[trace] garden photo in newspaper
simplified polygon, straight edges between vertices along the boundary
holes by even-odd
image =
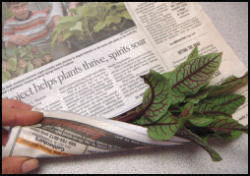
[[[69,54],[71,51],[67,46],[65,42],[57,42],[54,48],[51,48],[51,34],[59,18],[62,14],[60,11],[60,7],[57,7],[55,3],[49,4],[50,3],[20,2],[7,2],[2,4],[2,9],[3,33],[2,56],[2,78],[3,82],[9,80],[40,67],[49,63],[59,58]]]
[[[60,36],[63,41],[68,41],[73,49],[76,51],[110,37],[123,31],[135,25],[126,8],[123,2],[110,2],[100,3],[90,2],[88,3],[77,3],[75,8],[69,8],[66,16],[60,18],[53,32],[53,36],[52,45],[53,46]]]
[[[121,32],[135,25],[126,9],[125,5],[123,3],[113,2],[98,3],[92,2],[87,3],[71,2],[76,4],[73,9],[70,5],[70,3],[53,2],[52,4],[43,2],[36,3],[28,2],[18,2],[14,3],[4,3],[2,7],[3,13],[4,30],[3,37],[4,44],[2,48],[2,80],[4,82],[40,67],[69,54],[87,47]],[[20,38],[18,38],[20,35],[28,41],[24,43],[19,43]],[[18,19],[21,15],[22,19]]]

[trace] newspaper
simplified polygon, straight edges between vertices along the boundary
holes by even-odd
[[[33,126],[12,128],[8,143],[4,149],[4,156],[21,155],[36,157],[59,156],[105,152],[136,148],[156,146],[170,146],[184,144],[187,140],[176,137],[169,141],[156,141],[149,138],[145,128],[122,122],[118,122],[108,119],[124,113],[141,104],[143,93],[148,87],[140,77],[152,69],[162,73],[173,70],[177,65],[184,61],[194,47],[198,46],[201,55],[211,52],[223,52],[223,59],[219,69],[211,82],[215,84],[222,81],[230,75],[241,76],[248,70],[223,39],[199,4],[194,2],[142,2],[106,3],[90,2],[86,3],[72,2],[68,3],[64,2],[42,3],[36,3],[28,2],[31,11],[35,9],[37,13],[31,13],[30,18],[35,18],[38,13],[46,19],[44,24],[49,25],[54,22],[54,28],[48,30],[48,39],[32,40],[30,44],[14,47],[8,42],[11,35],[11,26],[14,20],[8,20],[6,10],[3,16],[5,21],[3,39],[6,59],[2,58],[2,81],[2,98],[16,99],[32,105],[38,110],[44,113],[45,117],[41,123]],[[244,125],[248,125],[248,99],[232,117]],[[237,91],[248,98],[248,86]],[[65,20],[57,21],[57,16],[63,16]],[[30,34],[19,30],[19,34]],[[7,63],[12,66],[8,71]],[[32,54],[26,54],[29,50]],[[64,30],[63,35],[60,31]]]
[[[13,129],[9,140],[9,144],[6,155],[9,156],[14,156],[18,155],[34,157],[52,157],[67,156],[105,152],[125,150],[131,149],[135,150],[137,149],[158,146],[172,146],[181,145],[190,141],[177,137],[173,137],[169,142],[154,140],[147,136],[147,131],[145,128],[130,124],[106,119],[94,119],[83,117],[79,115],[65,112],[49,112],[36,109],[36,111],[40,111],[44,113],[45,117],[41,123],[36,125],[25,127],[17,127]]]

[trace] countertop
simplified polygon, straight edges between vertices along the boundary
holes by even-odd
[[[93,156],[83,156],[68,158],[40,159],[40,168],[32,173],[49,174],[77,173],[80,174],[131,174],[135,173],[140,174],[144,174],[148,173],[155,174],[235,174],[248,174],[248,135],[244,134],[236,140],[229,142],[217,142],[212,144],[212,147],[222,156],[223,160],[219,162],[213,162],[205,150],[194,144],[172,147],[165,149],[143,150],[117,153],[101,154]],[[201,5],[205,11],[212,20],[218,30],[226,41],[238,56],[245,64],[248,68],[248,2],[202,2]]]

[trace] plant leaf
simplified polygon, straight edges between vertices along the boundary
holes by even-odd
[[[71,37],[72,36],[72,32],[70,31],[66,31],[63,36],[63,41],[64,41]]]
[[[246,127],[242,125],[235,120],[231,118],[229,118],[225,116],[218,116],[220,117],[216,117],[214,121],[207,126],[207,127],[216,132],[218,131],[219,132],[224,132],[241,131],[247,133],[248,133],[248,127]]]
[[[25,48],[21,48],[20,47],[19,52],[21,58],[25,56],[27,52],[23,49]]]
[[[175,117],[169,112],[165,115],[165,116],[155,123],[149,125],[148,130],[148,135],[152,138],[158,140],[167,140],[172,138],[178,130],[183,124],[184,120],[182,119],[178,119]]]
[[[72,14],[76,15],[76,11],[77,13],[76,8],[71,8],[67,10]]]
[[[162,74],[166,79],[169,79],[172,73],[173,72],[166,72]]]
[[[136,108],[136,112],[139,114],[140,113],[144,114],[144,112],[150,104],[152,99],[152,93],[150,88],[149,88],[144,92],[142,104]],[[140,125],[150,124],[153,121],[151,121],[144,116],[143,115],[139,117],[141,118],[135,120],[133,123]]]
[[[74,16],[64,16],[60,17],[60,19],[58,21],[57,26],[60,25],[58,26],[63,26],[69,24],[76,23],[78,20],[79,19]]]
[[[11,74],[7,71],[2,71],[2,82],[5,82],[9,80],[10,78],[11,80]]]
[[[193,113],[194,105],[194,104],[189,102],[185,104],[181,113],[178,117],[181,118],[185,118],[185,119],[189,118],[192,114]]]
[[[217,86],[213,86],[209,87],[208,92],[209,90],[209,95],[207,96],[215,96],[229,93],[233,92],[239,88],[240,88],[248,84],[248,72],[246,72],[243,76],[238,78],[234,76],[232,76],[226,79],[225,80],[222,84]]]
[[[80,21],[78,21],[75,25],[70,28],[69,31],[73,32],[74,31],[78,31],[82,32],[83,31],[82,26],[82,22]]]
[[[123,2],[121,2],[114,4],[116,7],[118,11],[126,11],[127,13],[127,10]]]
[[[198,48],[196,45],[195,47],[189,55],[188,54],[187,61],[188,61],[195,58],[199,56],[198,52]]]
[[[101,21],[97,23],[94,27],[94,32],[96,32],[96,33],[101,31],[101,30],[105,28],[106,25],[107,24]]]
[[[199,145],[208,152],[211,157],[213,161],[218,161],[222,160],[222,159],[218,153],[213,149],[211,148],[207,142],[194,133],[188,129],[184,127],[183,127],[178,130],[177,135],[185,138],[189,139]]]
[[[29,72],[33,70],[34,69],[34,65],[33,67],[32,63],[28,62],[27,65],[27,71]]]
[[[12,58],[9,58],[8,62],[8,66],[10,71],[16,71],[17,63],[17,59],[14,57],[10,57]]]
[[[120,12],[119,16],[124,18],[128,20],[131,20],[131,17],[127,11],[125,11],[121,13]]]
[[[237,138],[244,132],[240,131],[231,131],[233,132],[225,133],[217,132],[212,136],[214,136],[221,139],[226,140],[232,140]]]
[[[193,95],[198,92],[200,88],[204,87],[212,77],[215,72],[218,68],[220,64],[221,60],[221,57],[222,53],[212,53],[206,55],[197,57],[196,59],[192,59],[183,63],[179,66],[176,69],[171,75],[170,77],[171,81],[172,89],[173,92],[176,97],[176,103],[183,101],[183,96]]]
[[[78,15],[84,17],[88,16],[89,17],[93,17],[97,16],[96,4],[95,6],[95,4],[91,4],[91,3],[86,5],[80,6],[78,6],[76,10],[77,14]]]
[[[6,56],[8,60],[8,57],[16,57],[17,55],[17,48],[15,47],[11,48],[7,48],[6,51]]]
[[[205,116],[192,116],[191,120],[190,118],[189,121],[190,123],[195,126],[200,127],[206,127],[210,124],[216,120],[214,118],[210,118]]]
[[[168,108],[171,104],[171,99],[169,81],[166,79],[160,74],[152,70],[148,75],[143,76],[144,80],[148,85],[149,83],[151,93],[149,93],[145,94],[146,98],[144,98],[143,102],[145,110],[145,111],[141,118],[146,118],[152,121],[156,121],[160,119],[163,115],[165,115],[168,109]]]
[[[185,100],[185,102],[189,102],[194,104],[198,104],[201,100],[205,99],[208,95],[208,91],[203,91],[203,90],[199,92],[195,95],[190,97],[187,97]]]
[[[58,28],[54,30],[52,34],[53,34],[52,40],[51,43],[52,49],[54,47],[59,35],[61,32],[60,28]]]
[[[118,14],[117,16],[107,16],[105,20],[105,21],[106,26],[108,26],[114,23],[115,24],[119,24],[121,22],[121,18]]]
[[[206,99],[202,101],[197,105],[195,106],[194,111],[201,113],[201,114],[213,116],[220,115],[224,115],[230,117],[236,111],[238,107],[244,103],[245,99],[245,97],[241,95],[235,94],[230,94],[222,96],[214,97],[213,97]]]

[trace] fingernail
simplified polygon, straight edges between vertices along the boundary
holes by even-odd
[[[39,163],[38,160],[34,159],[30,159],[26,161],[25,161],[22,166],[22,172],[25,173],[29,172],[37,168]]]

